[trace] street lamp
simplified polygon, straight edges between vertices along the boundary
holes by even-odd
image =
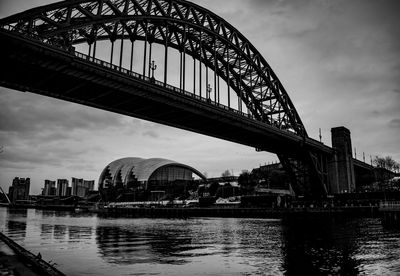
[[[154,76],[154,72],[157,68],[157,64],[156,66],[154,59],[150,64],[150,68],[152,72],[151,81],[154,81],[155,80]]]
[[[207,100],[211,101],[211,95],[212,89],[210,84],[208,84],[207,89]]]

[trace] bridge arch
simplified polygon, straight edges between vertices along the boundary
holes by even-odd
[[[166,124],[255,147],[259,149],[276,153],[292,179],[292,186],[297,194],[325,194],[328,181],[326,154],[331,150],[308,137],[300,118],[285,89],[267,62],[252,44],[235,28],[220,17],[206,9],[185,0],[70,0],[35,8],[0,20],[0,35],[9,41],[11,45],[1,45],[5,63],[12,69],[0,78],[2,85],[23,91],[31,91],[120,113]],[[110,62],[99,62],[103,67],[126,75],[118,80],[111,77],[105,81],[103,77],[108,75],[98,68],[91,71],[96,62],[96,47],[100,47],[103,42],[111,44]],[[153,44],[164,46],[164,82],[156,81],[150,77]],[[185,56],[193,57],[194,69],[198,61],[199,95],[195,95],[196,72],[194,74],[194,91],[188,96],[185,89]],[[179,90],[168,83],[168,51],[170,47],[180,54]],[[133,45],[138,41],[143,42],[142,73],[132,72]],[[214,104],[204,104],[205,100],[211,100],[207,90],[201,91],[202,87],[208,88],[209,81],[203,82],[201,72],[205,69],[208,78],[209,69],[214,73]],[[228,107],[221,105],[216,97],[220,78],[224,81],[228,91]],[[131,42],[130,71],[122,66],[124,43]],[[43,69],[35,73],[41,81],[15,79],[15,74],[36,71],[36,64]],[[232,89],[239,100],[238,106],[239,112],[231,112],[229,96]],[[120,43],[119,64],[115,65],[113,60],[116,40]],[[89,55],[83,55],[73,49],[86,44]],[[82,93],[86,85],[94,89],[86,97]],[[103,100],[109,95],[118,95],[116,102]],[[58,93],[58,76],[63,82],[62,93]],[[165,104],[165,98],[171,91],[176,92]],[[138,88],[156,93],[144,95]],[[152,114],[157,108],[161,108],[165,113]],[[97,82],[84,83],[93,78],[93,71]],[[243,102],[249,114],[241,112]],[[50,55],[56,55],[61,59],[51,60]],[[53,68],[68,68],[61,73]],[[18,40],[30,46],[20,45]],[[68,61],[80,59],[78,63]],[[30,53],[24,52],[31,46]],[[102,93],[97,93],[97,88],[101,89]],[[157,93],[161,96],[153,100]],[[176,117],[168,117],[172,112]],[[45,52],[43,56],[34,56]],[[69,79],[73,80],[70,88]],[[188,114],[188,119],[181,119]],[[49,47],[43,43],[57,47]],[[42,80],[43,75],[48,81]],[[131,104],[136,107],[129,109]]]
[[[230,105],[229,94],[231,88],[240,101],[239,110],[242,111],[242,102],[255,119],[302,136],[308,136],[297,112],[285,89],[267,62],[257,50],[237,29],[217,15],[202,7],[187,1],[177,0],[74,0],[56,3],[32,9],[0,20],[0,25],[14,31],[37,37],[45,42],[55,44],[65,48],[84,43],[88,44],[89,54],[95,56],[97,41],[107,41],[111,43],[111,53],[114,49],[114,42],[121,39],[120,66],[122,62],[123,41],[130,41],[133,49],[135,41],[144,41],[143,75],[150,75],[151,48],[153,43],[165,46],[164,65],[164,82],[166,83],[168,48],[175,48],[180,54],[180,89],[185,89],[185,69],[181,70],[187,54],[199,62],[199,76],[201,82],[202,65],[214,72],[214,100],[217,101],[217,76],[226,82],[228,93],[228,106]],[[203,91],[200,83],[198,93],[208,96],[207,91]]]

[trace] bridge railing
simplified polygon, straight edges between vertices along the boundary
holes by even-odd
[[[200,97],[200,95],[195,94],[191,92],[181,89],[157,80],[129,70],[114,64],[105,61],[97,58],[92,57],[77,51],[70,52],[77,57],[87,61],[89,61],[106,68],[118,71],[124,74],[138,79],[143,80],[161,87],[165,89],[191,97],[201,101],[218,107],[223,109],[240,115],[251,119],[256,120],[252,114],[245,113],[241,111],[235,109],[214,101],[209,98]]]
[[[72,54],[81,59],[92,62],[103,67],[114,70],[134,78],[146,81],[161,87],[167,89],[176,93],[184,94],[186,96],[191,97],[203,102],[231,112],[250,119],[256,122],[272,126],[289,133],[295,134],[293,130],[291,129],[282,128],[274,122],[270,123],[262,121],[256,119],[252,114],[243,112],[220,103],[214,101],[210,98],[205,98],[193,93],[156,80],[119,66],[105,61],[76,51],[73,47],[62,45],[63,43],[61,41],[49,38],[43,38],[36,34],[27,32],[17,28],[12,25],[1,25],[0,28],[12,32],[16,32],[25,37],[32,39],[37,40],[43,43],[57,48],[62,49]]]

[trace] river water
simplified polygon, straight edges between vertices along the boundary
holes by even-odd
[[[56,263],[56,267],[68,275],[260,275],[400,275],[400,230],[383,228],[379,219],[336,219],[300,220],[284,221],[275,219],[211,218],[175,219],[121,218],[105,218],[92,214],[35,210],[10,209],[0,207],[0,230],[29,250],[36,254],[40,252],[43,259]]]

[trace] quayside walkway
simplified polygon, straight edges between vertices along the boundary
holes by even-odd
[[[4,234],[0,232],[0,276],[10,276],[14,275],[23,276],[66,276],[64,274],[38,256],[36,256],[15,242]]]

